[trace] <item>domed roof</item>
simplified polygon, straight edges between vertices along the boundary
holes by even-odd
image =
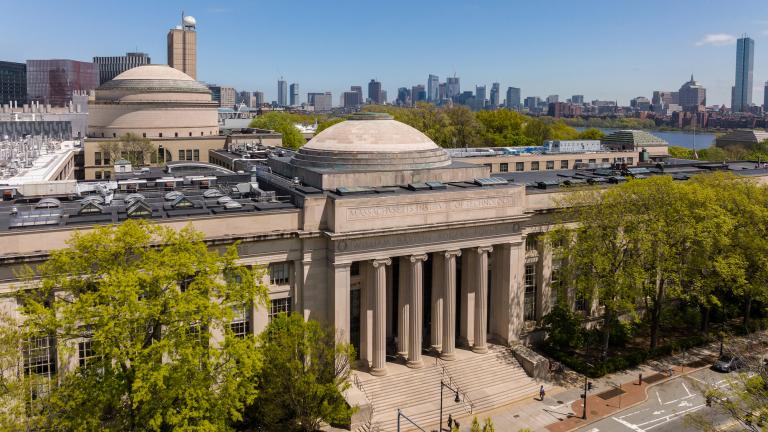
[[[166,65],[143,65],[128,70],[118,75],[112,80],[100,86],[97,90],[141,90],[145,91],[211,93],[208,88],[180,70],[171,67]]]
[[[451,161],[448,153],[420,131],[410,126],[395,120],[387,114],[377,113],[356,113],[348,120],[332,126],[318,134],[297,152],[291,160],[292,165],[314,168],[332,169],[336,171],[429,169],[450,165]]]

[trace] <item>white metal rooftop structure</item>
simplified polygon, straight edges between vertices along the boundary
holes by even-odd
[[[39,149],[38,156],[31,160],[27,160],[26,166],[19,167],[19,171],[12,176],[0,179],[4,183],[10,185],[19,185],[44,182],[56,180],[53,176],[67,163],[72,159],[76,143],[75,141],[65,141],[51,146],[45,146]]]

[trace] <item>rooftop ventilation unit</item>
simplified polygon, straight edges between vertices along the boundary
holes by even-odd
[[[508,181],[505,179],[497,177],[490,177],[486,178],[476,178],[473,182],[477,185],[482,187],[504,185],[508,184]]]

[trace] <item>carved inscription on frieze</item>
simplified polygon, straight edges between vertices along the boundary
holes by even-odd
[[[374,218],[403,216],[424,214],[429,213],[441,213],[465,210],[478,210],[482,209],[508,207],[515,205],[515,199],[512,197],[488,197],[490,198],[426,202],[380,206],[362,207],[347,208],[347,220],[360,220]]]

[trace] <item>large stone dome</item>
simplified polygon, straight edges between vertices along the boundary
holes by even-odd
[[[186,138],[218,135],[218,122],[217,103],[213,101],[210,90],[204,85],[177,69],[164,65],[144,65],[127,70],[96,89],[94,98],[89,104],[89,136],[96,138],[115,138],[130,132],[149,138]]]
[[[129,93],[183,93],[202,94],[210,96],[211,92],[206,86],[198,82],[183,72],[166,65],[145,65],[130,69],[118,75],[112,80],[105,83],[96,90],[96,98],[108,99],[123,96]]]
[[[348,120],[332,126],[318,134],[297,152],[291,161],[292,165],[310,168],[342,171],[415,170],[437,168],[450,165],[451,161],[447,152],[436,144],[428,137],[413,127],[392,119],[390,115],[379,113],[356,113]]]

